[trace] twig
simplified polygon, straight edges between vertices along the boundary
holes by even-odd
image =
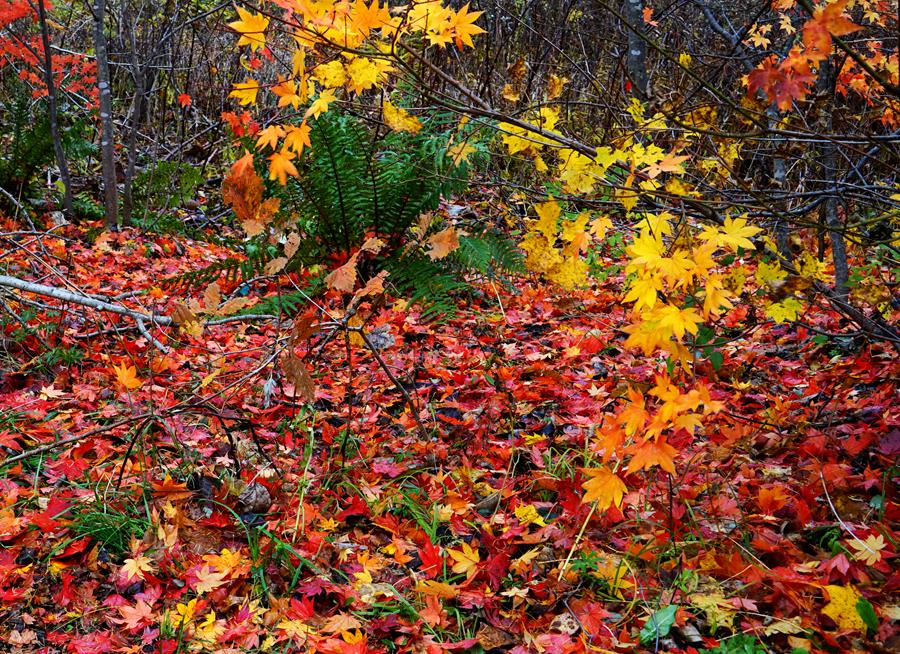
[[[874,550],[864,541],[858,537],[850,526],[846,523],[843,520],[838,513],[830,497],[827,487],[826,481],[821,470],[820,469],[819,473],[826,499],[831,510],[841,528],[845,531],[869,553],[880,557],[880,553]]]
[[[143,336],[159,350],[167,354],[171,349],[156,339],[148,330],[144,322],[141,318],[135,318],[136,327]]]
[[[21,213],[25,218],[32,230],[36,229],[30,215],[23,205],[10,193],[2,187],[0,187],[0,193],[8,199],[16,208],[18,213]]]
[[[147,324],[165,326],[173,324],[172,317],[155,313],[149,314],[130,309],[124,306],[82,293],[78,293],[57,287],[28,281],[5,275],[0,275],[0,286],[11,288],[79,305],[128,317],[135,321],[135,328],[156,348],[165,353],[170,352],[169,348],[153,336],[147,328]],[[221,325],[233,322],[255,320],[275,320],[277,316],[266,314],[243,314],[209,319],[202,323],[207,326]]]
[[[144,420],[152,414],[145,413],[118,421],[114,423],[93,429],[81,434],[71,436],[33,449],[11,457],[9,457],[0,462],[0,466],[5,466],[31,457],[40,454],[48,452],[65,445],[77,442],[94,435],[137,421]]]
[[[395,387],[400,391],[407,403],[420,435],[423,440],[428,440],[428,433],[418,414],[419,412],[407,390],[396,377],[384,361],[378,351],[362,328],[355,328],[347,326],[347,331],[353,331],[357,332],[373,355],[379,365],[386,374]]]

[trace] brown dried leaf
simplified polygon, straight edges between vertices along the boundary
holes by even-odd
[[[385,243],[380,239],[376,237],[369,237],[360,248],[360,252],[370,252],[374,254],[378,252],[384,247]]]
[[[449,227],[429,237],[428,242],[431,248],[427,254],[433,260],[438,260],[447,256],[455,250],[459,248],[459,235],[455,227]]]
[[[379,295],[384,292],[384,282],[388,274],[388,271],[381,271],[374,277],[368,280],[365,286],[357,291],[354,296],[354,301],[372,295]]]
[[[189,323],[194,323],[198,322],[197,316],[185,305],[181,303],[177,303],[170,316],[175,324],[178,326],[182,326]]]
[[[315,399],[315,384],[302,360],[292,353],[282,359],[282,368],[286,378],[294,387],[297,394],[306,402],[313,402]]]
[[[221,301],[221,290],[217,282],[214,281],[205,288],[203,295],[203,306],[204,312],[215,315],[218,307]]]
[[[221,316],[228,316],[233,314],[242,309],[252,306],[258,302],[260,298],[252,297],[236,297],[227,301],[219,308],[218,313]]]
[[[277,257],[266,264],[264,271],[266,275],[274,275],[281,272],[284,268],[288,261],[287,257]]]
[[[249,219],[241,222],[241,227],[249,237],[253,237],[262,233],[264,229],[264,224],[254,219]]]
[[[329,273],[324,280],[328,288],[342,292],[351,292],[355,286],[357,277],[357,256],[355,255],[343,265]]]
[[[354,630],[363,628],[362,624],[354,615],[339,613],[328,618],[319,630],[324,633],[336,633]]]
[[[297,251],[301,242],[301,237],[296,232],[292,232],[287,238],[284,247],[284,254],[288,259],[292,258]]]
[[[291,336],[291,344],[294,345],[300,341],[310,338],[317,330],[316,316],[315,313],[307,313],[296,321],[293,328]]]
[[[267,512],[271,506],[272,502],[272,498],[267,488],[258,482],[254,482],[249,484],[240,494],[238,498],[238,505],[244,512],[251,513],[262,514]]]
[[[483,649],[487,651],[497,648],[506,647],[514,643],[515,641],[511,634],[496,628],[488,624],[482,624],[476,634],[476,638]]]

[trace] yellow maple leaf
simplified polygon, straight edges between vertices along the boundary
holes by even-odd
[[[462,543],[462,550],[446,550],[455,563],[452,567],[453,572],[459,574],[466,574],[468,578],[474,576],[477,572],[477,565],[480,561],[480,556],[478,550],[473,548],[467,543]]]
[[[795,321],[802,310],[802,305],[796,298],[789,297],[780,302],[769,304],[765,309],[765,313],[778,324],[788,321]]]
[[[750,250],[754,249],[754,243],[749,238],[761,232],[762,229],[747,225],[747,220],[744,218],[739,218],[733,219],[729,217],[725,219],[724,223],[721,229],[723,244],[731,246],[736,252],[739,247]]]
[[[277,179],[282,186],[286,185],[286,179],[288,175],[296,177],[300,174],[291,160],[296,156],[285,148],[279,152],[273,153],[269,158],[270,163],[269,172],[269,179],[273,181]]]
[[[543,234],[552,243],[556,238],[558,227],[558,220],[561,214],[561,209],[559,204],[555,200],[551,199],[541,204],[535,206],[535,210],[539,217],[534,226],[536,231]]]
[[[471,37],[486,31],[474,23],[484,12],[481,11],[469,12],[469,2],[457,12],[451,15],[449,21],[452,35],[458,48],[462,49],[464,45],[475,47]]]
[[[880,534],[870,534],[864,541],[856,537],[847,544],[854,550],[853,555],[854,559],[866,562],[867,565],[872,566],[876,565],[882,558],[882,551],[886,545],[884,537]]]
[[[320,64],[313,69],[313,79],[318,80],[325,88],[336,88],[344,85],[347,80],[347,72],[342,62],[338,60],[333,60],[326,63]]]
[[[755,276],[756,281],[760,284],[765,284],[771,286],[777,286],[779,282],[784,281],[787,277],[787,272],[782,269],[777,261],[771,264],[762,261],[758,264]]]
[[[253,51],[260,49],[265,47],[265,32],[269,24],[269,19],[264,15],[257,13],[255,14],[240,7],[236,7],[239,16],[239,20],[233,21],[227,25],[240,34],[237,46],[246,45]]]
[[[546,527],[547,525],[542,516],[538,512],[534,505],[529,504],[517,507],[514,511],[516,517],[522,525],[529,525],[534,524],[540,527]]]
[[[346,73],[349,79],[346,84],[348,90],[357,94],[376,86],[379,75],[379,68],[372,60],[364,57],[357,57],[346,66]]]
[[[128,390],[134,390],[138,388],[142,385],[142,381],[137,376],[135,366],[129,366],[124,363],[118,366],[113,366],[113,370],[119,384]]]
[[[176,627],[177,627],[190,622],[194,619],[198,599],[195,598],[186,603],[177,603],[175,608],[176,612],[180,617],[181,619]]]
[[[861,598],[859,592],[851,586],[825,585],[824,589],[827,593],[829,601],[821,613],[831,618],[841,630],[848,630],[865,631],[866,626],[857,609],[857,604]]]
[[[233,89],[228,96],[236,98],[241,105],[246,106],[255,104],[260,87],[259,83],[251,78],[247,78],[244,82],[233,83]]]
[[[144,579],[144,573],[152,572],[153,568],[151,559],[143,555],[137,555],[132,558],[126,559],[120,571],[130,580],[135,578]]]
[[[648,231],[644,231],[625,249],[631,260],[630,263],[637,266],[642,265],[652,268],[656,268],[663,257],[664,251],[664,246],[659,236],[653,234]]]
[[[690,596],[690,603],[705,612],[707,620],[713,630],[724,627],[732,630],[735,617],[737,612],[734,606],[730,604],[720,590],[712,593],[697,593]]]
[[[704,291],[705,295],[704,298],[703,313],[704,317],[717,316],[723,311],[727,311],[733,307],[732,302],[728,299],[729,293],[725,288],[724,283],[724,279],[721,275],[715,274],[708,277]]]
[[[463,141],[450,146],[447,151],[447,155],[450,159],[454,167],[458,167],[465,163],[467,163],[469,158],[476,150],[476,148],[467,142]]]
[[[589,475],[590,479],[581,485],[586,492],[582,499],[583,503],[596,501],[599,509],[604,510],[612,506],[620,507],[627,488],[622,480],[614,473],[605,467],[584,469],[585,474]]]
[[[694,308],[686,308],[682,309],[672,305],[666,304],[657,309],[658,314],[654,317],[658,318],[660,327],[668,329],[679,339],[683,338],[685,332],[692,334],[696,334],[698,330],[698,325],[703,322],[702,318]]]
[[[414,116],[408,113],[405,109],[395,106],[389,101],[384,101],[383,106],[383,114],[385,122],[392,130],[410,132],[414,134],[419,132],[422,128],[422,123]]]
[[[335,94],[333,89],[323,89],[309,107],[306,111],[304,117],[305,119],[310,117],[317,118],[323,113],[327,111],[330,104],[336,100]]]
[[[634,308],[639,311],[643,306],[652,310],[658,299],[658,291],[661,291],[663,286],[662,281],[657,275],[642,275],[635,278],[629,287],[629,291],[624,298],[624,302],[634,302]]]

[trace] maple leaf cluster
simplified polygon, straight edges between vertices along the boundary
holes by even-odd
[[[0,5],[0,70],[15,75],[29,86],[35,99],[47,96],[47,87],[44,75],[45,53],[43,41],[39,35],[35,34],[38,17],[36,5],[22,0],[1,0]],[[52,56],[52,73],[54,86],[59,91],[68,95],[76,106],[82,105],[89,109],[95,107],[99,98],[96,83],[96,61],[82,54],[53,51]]]
[[[286,24],[295,26],[290,44],[295,48],[289,58],[292,62],[290,76],[279,75],[276,83],[266,87],[258,80],[249,77],[241,82],[236,82],[230,95],[244,106],[256,105],[261,90],[268,88],[278,99],[278,108],[307,106],[300,126],[270,125],[262,131],[256,144],[258,149],[270,149],[270,178],[285,185],[287,177],[298,175],[293,160],[301,155],[304,147],[309,145],[307,120],[317,118],[339,100],[338,94],[342,89],[347,96],[355,96],[382,87],[396,70],[397,44],[421,36],[429,46],[444,47],[452,42],[460,49],[473,46],[472,37],[485,31],[474,23],[483,12],[469,10],[468,3],[456,11],[435,0],[416,0],[404,8],[392,10],[378,0],[353,2],[302,2],[290,5]],[[238,19],[228,24],[239,36],[237,45],[270,58],[268,36],[271,28],[269,16],[238,7]],[[417,132],[422,124],[404,109],[386,100],[383,106],[384,121],[394,130]]]

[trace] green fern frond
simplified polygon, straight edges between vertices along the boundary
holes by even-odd
[[[267,250],[261,249],[258,253],[250,255],[246,258],[230,257],[213,263],[203,268],[185,273],[163,280],[162,284],[166,287],[174,289],[195,289],[202,288],[219,279],[223,278],[230,281],[246,281],[263,274],[266,265],[272,258]]]

